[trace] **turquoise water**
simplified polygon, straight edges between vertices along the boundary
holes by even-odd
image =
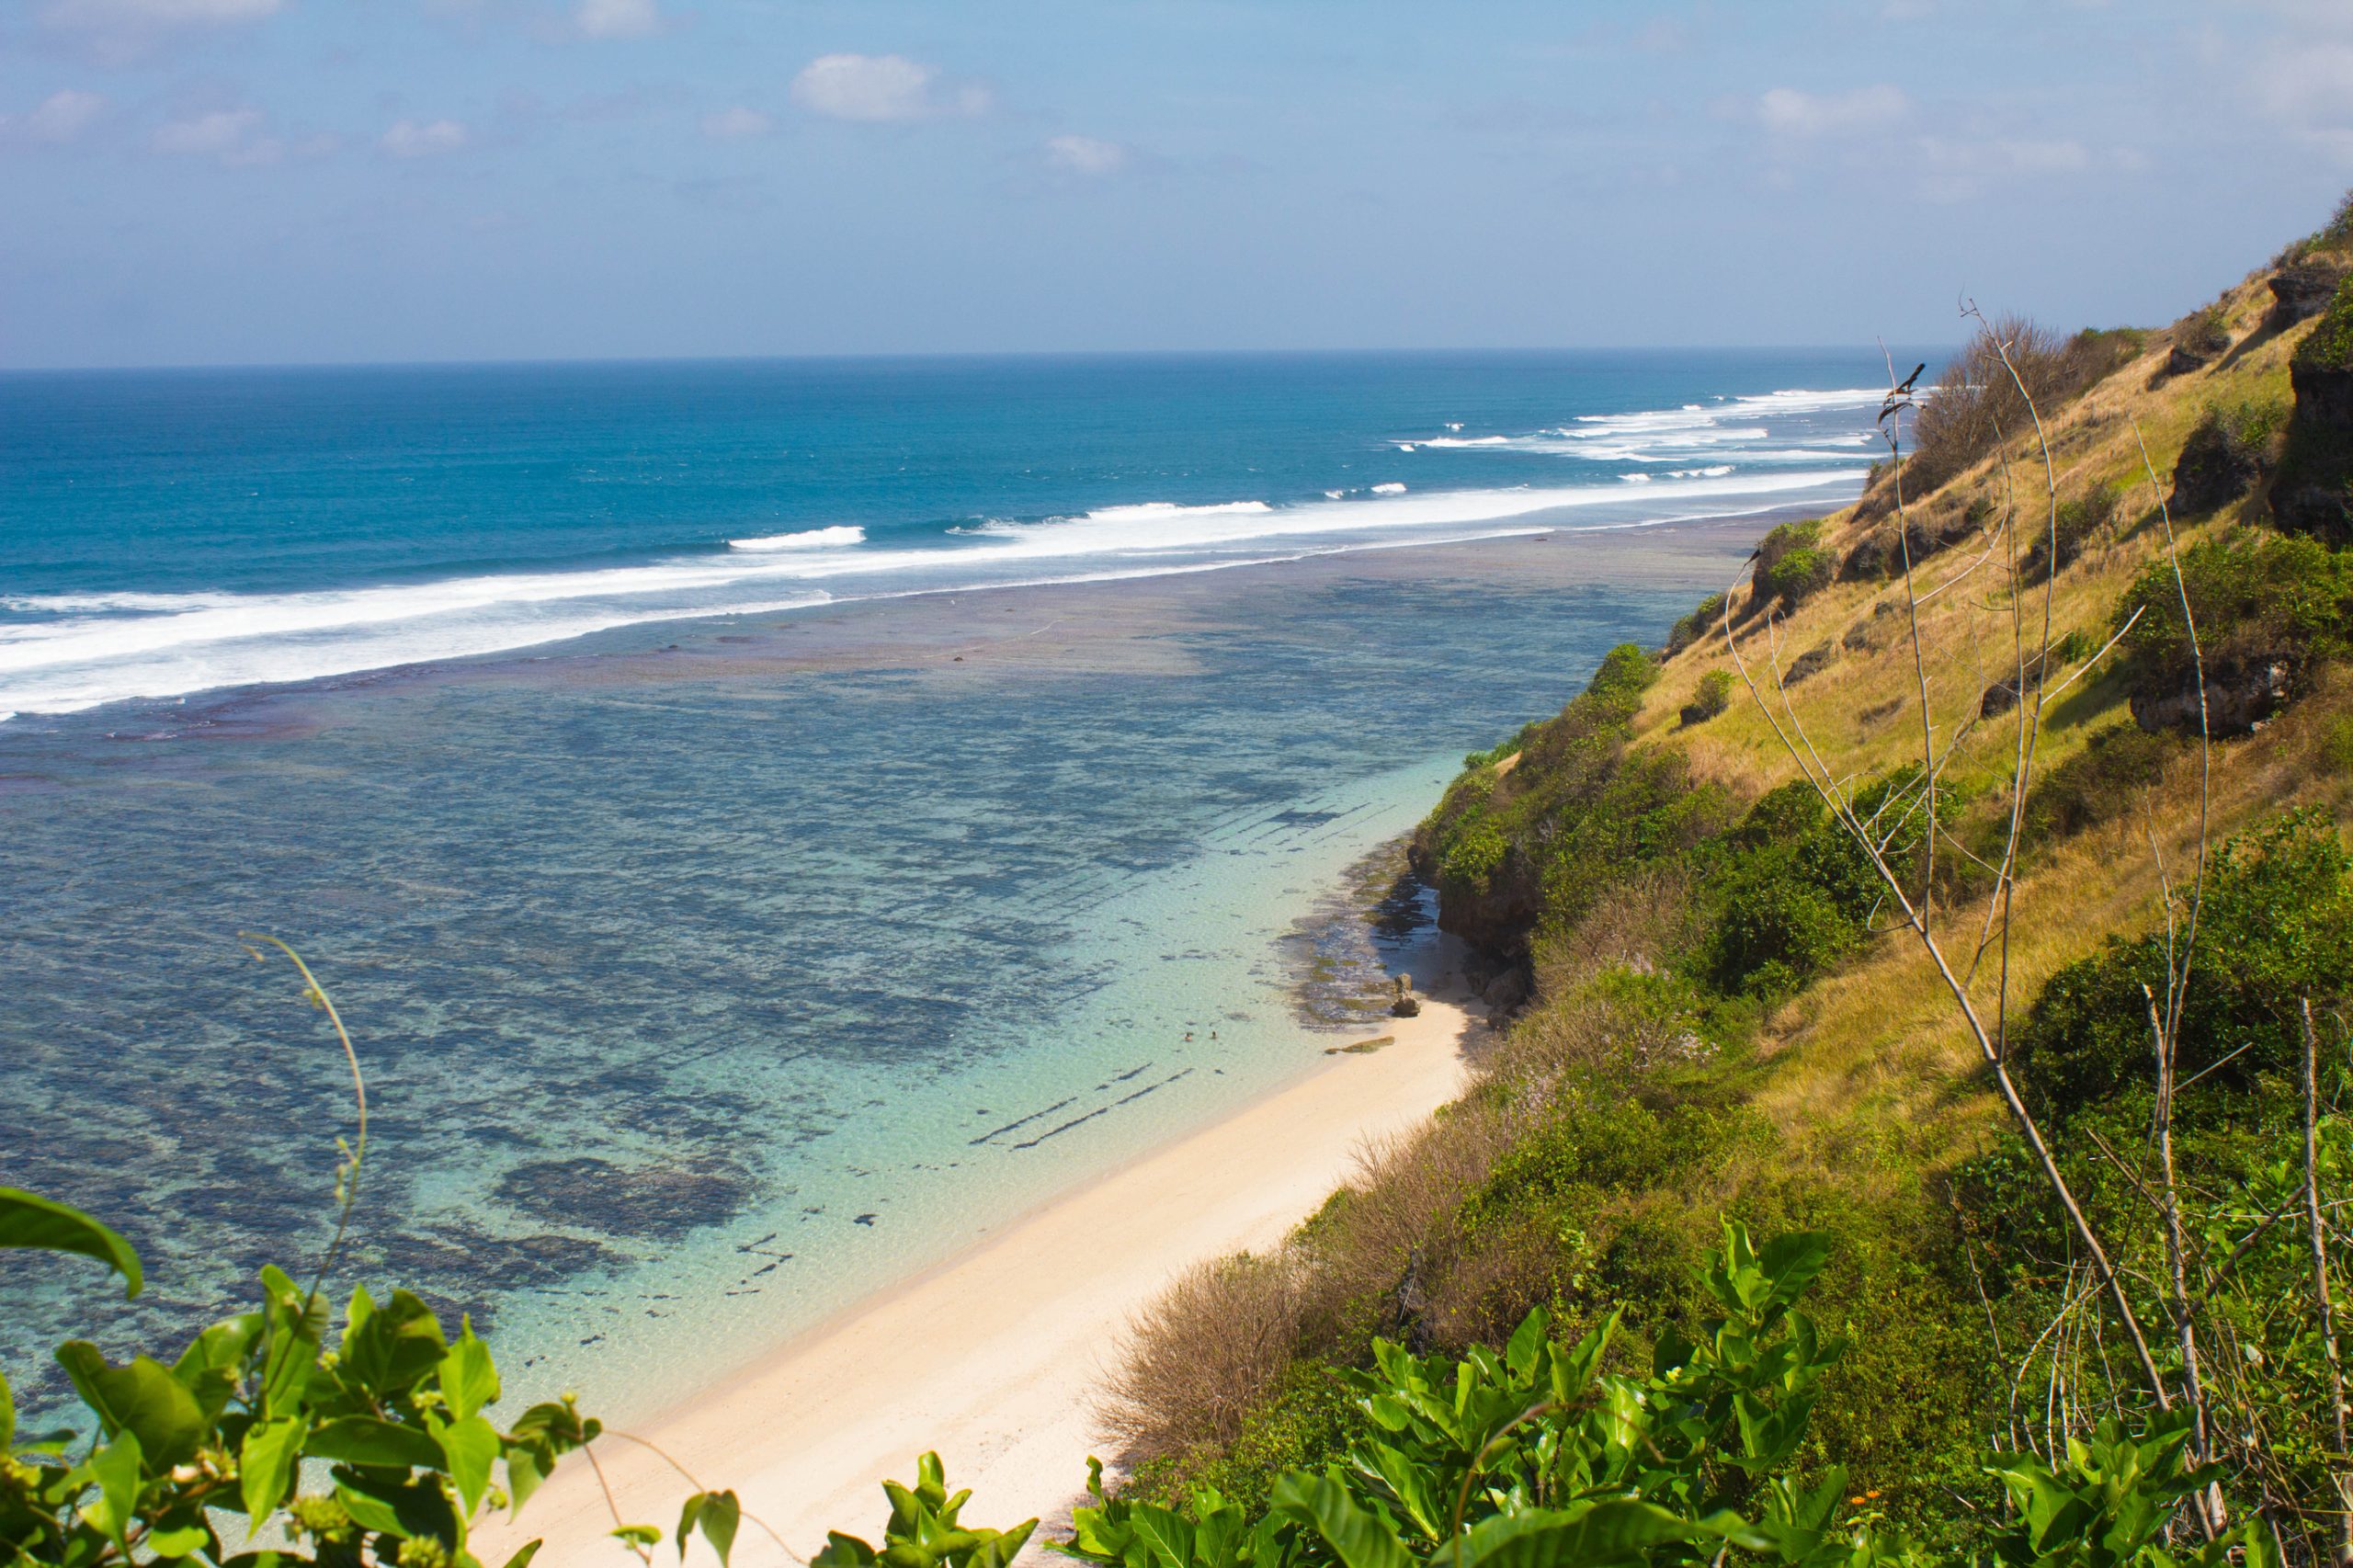
[[[398,1280],[494,1332],[528,1393],[577,1383],[607,1408],[644,1409],[1065,1187],[1302,1071],[1298,941],[1352,861],[1423,814],[1463,752],[1558,704],[1613,642],[1654,639],[1721,564],[1632,575],[1605,551],[1422,576],[1388,551],[1307,568],[1163,577],[1170,570],[1850,494],[1870,411],[1836,389],[1867,384],[1867,361],[1680,356],[1654,364],[1277,361],[1146,365],[751,368],[6,379],[0,550],[0,874],[12,916],[0,935],[0,1180],[69,1198],[119,1225],[150,1259],[150,1291],[126,1306],[87,1279],[0,1257],[0,1363],[34,1407],[59,1397],[45,1347],[93,1321],[109,1346],[160,1346],[242,1303],[256,1267],[316,1256],[348,1090],[314,1017],[233,942],[242,928],[285,935],[316,963],[361,1041],[375,1115],[366,1195],[344,1279]],[[1006,652],[1076,618],[1094,639],[1025,662]],[[726,540],[856,528],[805,548],[733,550]],[[1089,585],[973,592],[1039,578]]]

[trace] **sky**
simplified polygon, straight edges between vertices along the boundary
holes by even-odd
[[[1959,339],[1963,299],[2063,326],[2170,322],[2322,222],[2353,179],[2353,4],[2346,0],[1726,0],[1702,5],[1246,0],[0,0],[0,368],[955,352],[1944,343]]]

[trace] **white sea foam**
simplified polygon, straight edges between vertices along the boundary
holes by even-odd
[[[834,526],[801,531],[732,540],[727,542],[732,550],[757,552],[848,547],[863,543],[866,539],[865,529],[855,526]]]
[[[1634,468],[1612,480],[1464,490],[1416,489],[1388,481],[1365,491],[1326,490],[1322,500],[1279,506],[1263,499],[1122,505],[1041,521],[983,520],[912,545],[874,540],[853,524],[733,539],[722,551],[623,567],[493,574],[433,582],[291,593],[95,593],[0,597],[0,708],[17,714],[66,711],[121,699],[335,676],[377,668],[506,652],[654,620],[770,612],[836,599],[1203,570],[1307,551],[1395,547],[1446,538],[1485,537],[1548,513],[1547,526],[1608,528],[1756,509],[1810,496],[1828,502],[1860,485],[1855,432],[1810,422],[1826,413],[1877,405],[1878,391],[1787,391],[1673,409],[1586,416],[1527,436],[1453,434],[1394,445],[1554,453]]]

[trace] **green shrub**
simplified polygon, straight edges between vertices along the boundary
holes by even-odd
[[[1483,806],[1465,812],[1452,822],[1443,840],[1440,854],[1441,873],[1448,882],[1471,886],[1484,886],[1490,873],[1502,863],[1509,848],[1508,841]]]
[[[1876,872],[1808,785],[1796,782],[1762,796],[1727,841],[1732,852],[1711,879],[1706,895],[1713,915],[1698,960],[1708,982],[1726,993],[1772,998],[1790,993],[1858,947],[1882,890]]]
[[[1752,577],[1756,603],[1775,602],[1785,613],[1832,581],[1836,562],[1820,544],[1822,523],[1818,518],[1778,525],[1761,540]]]
[[[1693,610],[1677,619],[1671,629],[1665,651],[1670,655],[1680,652],[1721,627],[1725,597],[1722,593],[1716,593],[1700,601]]]
[[[1730,707],[1735,679],[1730,672],[1719,669],[1705,673],[1697,685],[1692,701],[1683,706],[1679,714],[1681,723],[1688,726],[1702,722],[1720,715]]]
[[[2178,553],[2179,588],[2171,564],[2161,559],[2143,570],[2120,601],[2111,621],[2117,631],[2131,623],[2120,644],[2134,697],[2154,701],[2194,688],[2192,644],[2179,602],[2184,589],[2195,617],[2200,652],[2210,673],[2236,662],[2279,660],[2299,670],[2316,661],[2341,657],[2347,650],[2348,611],[2353,611],[2353,574],[2347,560],[2310,539],[2246,534],[2201,541]]]
[[[2177,1040],[2178,1072],[2185,1081],[2197,1076],[2200,1095],[2225,1108],[2263,1074],[2289,1073],[2302,1050],[2300,1006],[2304,998],[2322,1010],[2353,992],[2353,865],[2325,813],[2303,810],[2230,839],[2215,856],[2198,917],[2194,966]],[[2010,1033],[2009,1053],[2022,1089],[2039,1113],[2062,1120],[2150,1080],[2154,1064],[2148,993],[2162,1005],[2167,994],[2167,937],[2162,932],[2111,946],[2053,974]]]
[[[2080,750],[2031,780],[2020,822],[2021,839],[2027,845],[2042,845],[2088,830],[2138,810],[2148,791],[2163,782],[2168,763],[2181,752],[2181,743],[2169,733],[2145,732],[2128,721],[2094,733]]]
[[[1542,721],[1531,721],[1509,737],[1486,751],[1466,754],[1462,761],[1465,771],[1472,771],[1492,766],[1522,750]]]
[[[2316,370],[2353,370],[2353,274],[2340,282],[2334,300],[2297,348],[2292,361],[2298,367]]]

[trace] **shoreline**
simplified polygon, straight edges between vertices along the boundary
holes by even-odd
[[[1425,994],[1421,1016],[1383,1025],[1394,1042],[1366,1053],[1329,1048],[1304,1074],[1224,1118],[1135,1158],[993,1229],[949,1258],[848,1308],[766,1353],[734,1377],[645,1421],[630,1441],[599,1444],[602,1480],[623,1520],[668,1526],[690,1487],[663,1454],[711,1488],[731,1489],[804,1558],[822,1546],[827,1528],[877,1540],[887,1510],[880,1483],[912,1479],[921,1451],[940,1451],[951,1489],[972,1488],[971,1521],[1003,1528],[1036,1515],[1051,1528],[1084,1497],[1086,1458],[1108,1456],[1092,1405],[1120,1330],[1183,1269],[1215,1257],[1274,1246],[1349,1178],[1361,1149],[1415,1129],[1467,1085],[1467,1045],[1484,1022],[1460,1001]],[[575,1455],[536,1494],[520,1519],[480,1531],[472,1547],[486,1562],[499,1562],[533,1537],[544,1538],[543,1561],[566,1567],[614,1551],[612,1516],[593,1467]],[[734,1559],[752,1567],[788,1561],[767,1534],[746,1521]],[[1302,1045],[1326,1036],[1301,1028]]]

